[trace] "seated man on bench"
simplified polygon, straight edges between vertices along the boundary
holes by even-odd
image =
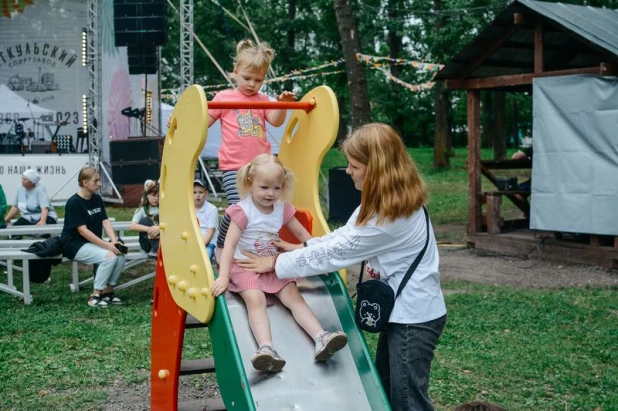
[[[533,151],[532,146],[522,149],[524,150],[519,150],[512,155],[510,159],[518,160],[522,160],[527,159],[532,161]],[[524,197],[528,197],[530,195],[531,187],[531,178],[518,184],[518,191],[525,191],[529,193]],[[523,200],[523,196],[520,194],[514,194],[518,197]]]

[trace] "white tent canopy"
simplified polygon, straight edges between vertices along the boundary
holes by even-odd
[[[42,114],[46,114],[53,113],[53,110],[49,110],[32,103],[18,95],[18,94],[14,92],[4,84],[0,84],[0,113],[15,113],[19,115],[19,117],[26,117],[31,118],[33,114],[37,119]]]
[[[217,154],[221,143],[221,132],[220,123],[218,120],[209,128],[207,141],[202,151],[201,156],[203,158],[217,158]],[[286,124],[289,119],[291,114],[291,110],[288,110],[286,120],[282,126],[276,128],[267,124],[267,137],[271,144],[273,153],[277,154],[279,150],[279,146]],[[164,135],[168,133],[167,120],[175,107],[161,102],[162,127]]]
[[[23,98],[9,88],[4,84],[0,84],[0,112],[5,120],[18,118],[27,119],[39,119],[42,114],[53,114],[54,110],[49,110],[39,106]],[[10,122],[7,121],[0,123],[0,132],[7,132],[11,126]]]

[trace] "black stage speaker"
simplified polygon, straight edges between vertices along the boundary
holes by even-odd
[[[130,161],[153,162],[153,161],[160,162],[162,153],[164,138],[140,138],[136,137],[125,140],[112,140],[110,143],[110,159],[112,163],[117,163]]]
[[[158,180],[160,176],[160,162],[156,162],[130,162],[112,163],[112,179],[115,184],[143,184],[147,179]]]
[[[164,139],[162,138],[133,138],[126,140],[110,141],[110,157],[112,169],[112,178],[115,184],[143,184],[145,180],[149,179],[158,180],[160,173],[160,164]]]
[[[329,197],[329,214],[328,221],[332,223],[346,223],[354,211],[360,204],[361,192],[354,187],[354,184],[350,176],[345,173],[346,168],[331,168],[329,171],[328,193]]]
[[[129,74],[133,75],[136,74],[156,74],[157,72],[158,55],[156,46],[128,46],[127,50],[128,54]]]
[[[164,0],[114,0],[114,24],[115,46],[120,47],[134,45],[138,45],[161,46],[167,44],[167,2]]]

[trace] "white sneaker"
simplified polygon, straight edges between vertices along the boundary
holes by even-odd
[[[108,307],[108,302],[104,301],[101,295],[91,295],[88,301],[88,305],[92,307]]]
[[[269,345],[264,345],[255,353],[251,360],[253,366],[256,370],[261,371],[267,371],[275,373],[280,371],[286,365],[286,361],[280,357],[276,351]]]
[[[344,333],[339,331],[335,332],[327,332],[325,331],[316,337],[315,352],[315,360],[321,362],[325,362],[335,353],[343,348],[347,345],[347,335]]]

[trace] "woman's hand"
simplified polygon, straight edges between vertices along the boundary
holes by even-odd
[[[292,92],[289,91],[285,91],[276,97],[277,101],[295,101],[297,98],[297,96]]]
[[[46,221],[42,220],[39,220],[36,224],[36,226],[44,226],[46,225]]]
[[[222,294],[227,290],[229,282],[229,278],[219,277],[213,284],[211,288],[212,296],[217,297]]]
[[[304,248],[304,244],[295,244],[287,242],[282,240],[279,240],[274,242],[275,246],[282,251],[287,252],[287,251],[291,251],[297,249]]]
[[[243,254],[249,258],[245,260],[236,260],[236,263],[242,267],[250,271],[258,273],[265,273],[273,271],[273,262],[276,256],[267,256],[261,257],[254,254],[246,251],[242,251],[242,255]]]

